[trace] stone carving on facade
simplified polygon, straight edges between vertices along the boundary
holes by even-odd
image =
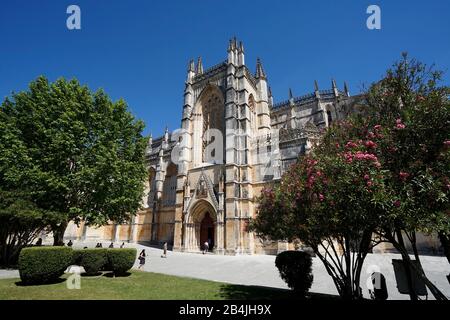
[[[209,177],[208,177],[203,170],[195,187],[195,197],[191,197],[188,201],[189,201],[185,209],[185,212],[188,212],[191,206],[198,200],[203,199],[209,201],[213,206],[217,210],[219,210],[219,205],[217,197],[214,191],[213,185]]]
[[[201,178],[200,182],[199,187],[197,190],[197,198],[206,198],[207,196],[207,190],[206,183],[203,178],[202,180]]]

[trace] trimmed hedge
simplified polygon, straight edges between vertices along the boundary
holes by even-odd
[[[279,271],[282,279],[287,283],[288,287],[294,290],[298,294],[304,297],[311,287],[313,281],[312,268],[312,259],[310,253],[299,251],[284,251],[277,255],[275,262],[275,264]]]
[[[85,270],[88,275],[93,275],[97,274],[106,265],[107,261],[107,248],[95,248],[93,249],[88,249],[78,250],[81,252],[80,255],[79,263]]]
[[[83,253],[84,250],[82,249],[74,249],[73,252],[72,256],[72,260],[71,265],[75,265],[80,266],[81,264],[81,257]]]
[[[72,261],[72,249],[67,247],[30,247],[28,248],[23,248],[20,253],[19,258],[19,272],[21,280],[25,284],[41,284],[55,281],[61,276]]]
[[[108,265],[115,275],[120,275],[125,273],[132,268],[135,262],[137,254],[137,248],[124,248],[120,249],[118,248],[116,249],[108,249],[107,253],[108,259]]]

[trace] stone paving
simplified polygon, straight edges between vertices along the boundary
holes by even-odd
[[[0,279],[13,278],[19,278],[19,271],[17,270],[13,270],[7,269],[9,270],[1,269],[0,270]]]
[[[145,249],[147,256],[145,267],[145,271],[223,282],[235,284],[252,285],[282,288],[287,288],[285,284],[281,279],[274,264],[275,256],[263,255],[222,256],[211,254],[184,253],[168,251],[167,258],[162,258],[162,249],[126,243],[125,247],[135,247],[139,250]],[[398,292],[392,263],[392,259],[401,259],[399,254],[369,254],[366,259],[361,277],[361,286],[363,290],[364,297],[369,298],[366,281],[369,276],[368,269],[373,271],[373,266],[377,265],[386,278],[389,299],[409,300],[409,296]],[[446,277],[450,272],[450,265],[445,257],[437,256],[422,256],[421,260],[425,271],[430,280],[450,299],[450,285]],[[311,292],[327,294],[338,294],[331,278],[327,273],[321,261],[317,258],[313,258],[313,271],[314,279]],[[18,277],[18,271],[0,270],[0,278],[13,277]],[[76,243],[73,248],[81,248],[85,246],[94,247],[95,243]],[[431,293],[427,299],[434,299]],[[107,247],[110,243],[102,243]],[[115,244],[116,248],[121,244]]]

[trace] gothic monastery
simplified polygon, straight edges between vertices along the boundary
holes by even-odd
[[[97,229],[70,224],[64,238],[98,241],[169,243],[175,251],[200,252],[203,243],[208,242],[213,253],[220,254],[275,254],[292,246],[288,243],[264,241],[246,230],[249,219],[257,214],[256,199],[263,188],[277,181],[290,164],[314,146],[322,129],[357,109],[361,96],[350,96],[346,83],[341,91],[332,79],[330,89],[320,90],[318,84],[314,82],[314,92],[296,98],[289,89],[289,100],[274,103],[267,76],[259,58],[254,73],[246,65],[243,44],[233,39],[228,45],[227,59],[207,69],[203,68],[201,59],[189,63],[184,93],[184,104],[180,110],[181,122],[180,129],[173,132],[166,131],[162,137],[150,139],[146,154],[149,173],[142,210],[126,225],[108,225]]]

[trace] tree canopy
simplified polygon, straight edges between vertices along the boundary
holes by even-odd
[[[298,239],[311,246],[322,260],[333,279],[340,294],[346,297],[359,297],[359,277],[364,259],[372,247],[383,241],[391,242],[413,268],[403,238],[405,234],[412,246],[417,259],[420,263],[415,244],[415,232],[439,233],[447,237],[450,232],[449,204],[450,188],[449,178],[450,166],[450,119],[449,88],[439,85],[443,73],[413,59],[408,59],[406,53],[386,74],[382,80],[372,85],[365,94],[365,103],[362,112],[352,114],[347,119],[335,123],[327,129],[319,144],[309,155],[301,157],[284,175],[279,185],[262,193],[258,214],[251,227],[259,234],[275,240],[291,240]],[[439,291],[426,277],[419,264],[418,272],[436,297],[443,298]]]
[[[122,222],[126,220],[140,208],[146,174],[144,156],[147,139],[141,134],[145,125],[131,114],[124,100],[113,102],[103,90],[92,92],[76,80],[59,79],[52,84],[43,76],[30,83],[28,90],[14,94],[3,101],[0,110],[0,185],[3,190],[8,191],[20,190],[26,192],[30,200],[40,210],[57,213],[58,221],[52,223],[51,228],[55,235],[55,242],[61,242],[63,234],[68,222],[84,220],[88,225],[103,225],[109,221]]]

